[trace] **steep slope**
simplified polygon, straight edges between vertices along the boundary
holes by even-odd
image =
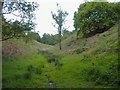
[[[95,88],[118,87],[119,84],[118,84],[120,77],[119,79],[118,72],[118,54],[120,51],[119,45],[119,41],[118,41],[120,37],[118,37],[118,25],[116,25],[104,33],[103,33],[87,38],[82,38],[82,37],[76,41],[75,42],[75,43],[70,46],[69,46],[65,43],[70,43],[66,41],[62,43],[63,47],[65,47],[62,51],[58,52],[64,56],[60,61],[61,65],[59,70],[56,70],[50,73],[50,78],[55,84],[56,82],[56,87],[75,88],[87,88],[85,87],[91,88]],[[75,41],[75,38],[74,39]]]
[[[2,44],[2,82],[3,88],[11,88],[16,87],[20,88],[25,87],[40,87],[42,88],[49,87],[47,77],[45,75],[46,71],[47,73],[47,68],[45,67],[50,67],[51,65],[47,62],[47,58],[41,53],[41,50],[44,50],[48,48],[52,47],[52,46],[39,43],[35,41],[31,41],[27,43],[25,43],[23,39],[10,39],[12,40],[4,41]]]
[[[76,35],[76,33],[71,36],[65,40],[63,41],[62,42],[62,49],[63,50],[59,51],[61,55],[62,53],[65,54],[76,54],[76,53],[78,54],[84,51],[88,50],[97,46],[98,47],[102,47],[103,45],[103,48],[105,44],[109,49],[110,44],[113,42],[118,41],[118,24],[117,24],[105,32],[96,34],[97,35],[92,36],[88,38],[83,38],[81,35],[78,40],[77,38]],[[58,45],[59,47],[58,43],[54,48],[56,51],[56,48],[59,49]],[[101,46],[99,45],[104,44]],[[108,47],[107,45],[108,43]]]

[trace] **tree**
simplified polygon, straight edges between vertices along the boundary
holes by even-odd
[[[55,21],[55,23],[54,28],[55,26],[58,30],[59,38],[59,45],[60,51],[62,49],[61,46],[61,40],[62,30],[64,29],[63,25],[65,22],[65,20],[68,14],[67,12],[62,10],[58,3],[57,4],[58,9],[57,14],[52,12],[50,13],[52,13],[52,17]],[[57,25],[57,26],[56,27],[56,25]]]
[[[7,1],[3,1],[2,4],[2,12],[0,13],[2,17],[2,41],[12,38],[17,37],[17,38],[20,37],[24,37],[26,34],[27,33],[31,31],[33,29],[34,29],[35,24],[32,20],[34,19],[34,12],[38,6],[38,4],[33,2],[26,2],[23,0],[16,0],[16,2],[13,2],[9,0]],[[5,16],[6,14],[10,14],[15,15],[15,16],[20,18],[19,22],[18,20],[14,21],[10,20],[9,21],[4,18],[4,14]],[[17,14],[14,12],[18,12]]]
[[[43,36],[40,41],[42,43],[50,45],[54,45],[58,43],[58,35],[56,34],[54,35],[50,34],[52,35],[44,33]]]
[[[74,17],[74,26],[77,31],[78,31],[78,35],[82,32],[84,36],[94,35],[94,34],[103,32],[107,30],[111,27],[119,20],[120,14],[120,8],[119,8],[120,6],[117,4],[105,2],[87,2],[85,3],[80,5],[77,12],[75,12]]]

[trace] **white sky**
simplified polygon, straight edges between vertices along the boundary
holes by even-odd
[[[40,4],[39,9],[36,14],[36,23],[38,23],[38,25],[36,27],[36,31],[39,31],[40,35],[44,34],[42,33],[48,33],[53,34],[57,33],[57,29],[54,27],[53,27],[52,23],[54,23],[54,20],[52,18],[51,11],[56,12],[57,10],[57,8],[56,3],[58,2],[61,6],[61,8],[69,13],[67,17],[66,18],[67,21],[66,22],[65,26],[70,28],[67,30],[71,31],[74,30],[73,24],[73,20],[74,12],[77,11],[77,7],[78,8],[80,3],[84,2],[83,0],[79,1],[81,0],[77,0],[71,1],[73,0],[69,1],[71,0],[63,0],[65,1],[61,0],[54,0],[50,1],[46,0],[40,0],[39,2]]]
[[[70,26],[68,30],[70,31],[74,30],[73,24],[73,20],[74,12],[77,11],[78,8],[81,3],[84,3],[85,0],[28,0],[26,1],[31,1],[38,2],[39,6],[38,10],[36,10],[35,15],[36,13],[36,18],[35,23],[37,24],[35,30],[35,31],[39,32],[39,33],[41,37],[44,33],[55,34],[57,33],[57,29],[54,27],[53,27],[52,23],[54,23],[54,20],[52,18],[51,11],[56,12],[57,8],[56,7],[56,3],[59,3],[62,9],[68,12],[69,13],[66,19],[67,21],[65,25],[66,27]],[[7,15],[6,14],[6,18],[10,19],[15,18],[13,19],[17,18],[15,16]],[[120,0],[118,0],[107,0],[111,2],[118,1]],[[92,0],[87,0],[90,1]]]

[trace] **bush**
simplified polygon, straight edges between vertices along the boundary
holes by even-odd
[[[33,66],[31,65],[29,65],[27,70],[29,71],[33,71]]]
[[[83,53],[82,52],[87,50],[87,48],[80,48],[82,49],[76,49],[74,52],[77,54]]]
[[[83,73],[87,75],[86,78],[87,81],[91,81],[95,82],[96,87],[97,86],[100,85],[107,86],[105,85],[112,86],[116,86],[117,85],[116,80],[118,80],[118,74],[116,70],[117,69],[117,65],[115,66],[116,65],[112,65],[108,70],[107,68],[107,72],[105,68],[105,70],[99,70],[99,68],[95,68],[94,66],[94,68],[92,67],[88,69],[88,68],[83,71]]]
[[[36,68],[36,74],[41,74],[42,72],[41,68],[39,67],[40,68]]]
[[[23,75],[25,79],[30,79],[32,76],[31,72],[27,72]]]

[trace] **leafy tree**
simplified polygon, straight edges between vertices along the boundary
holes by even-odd
[[[41,37],[40,42],[46,44],[50,45],[54,45],[58,43],[59,43],[59,34],[55,34],[55,35],[44,33],[42,39]],[[63,30],[61,38],[61,40],[63,40],[69,37],[69,36],[73,33],[67,30]]]
[[[74,26],[77,31],[78,31],[78,36],[81,32],[85,35],[83,36],[91,35],[95,35],[93,34],[104,32],[104,31],[109,29],[111,27],[117,22],[120,17],[120,8],[117,7],[120,7],[118,4],[116,4],[105,2],[87,2],[82,4],[81,4],[78,9],[78,11],[74,13]]]
[[[41,37],[41,41],[39,42],[50,45],[54,45],[58,43],[58,39],[59,35],[58,34],[54,35],[50,34],[52,35],[44,33],[42,39]]]
[[[34,30],[35,22],[34,24],[32,20],[34,19],[34,12],[35,10],[38,6],[38,4],[33,2],[26,2],[23,0],[22,1],[20,0],[15,1],[17,2],[13,2],[9,0],[7,1],[3,1],[2,4],[2,14],[1,12],[2,18],[2,39],[3,41],[11,38],[18,37],[16,38],[20,37],[24,37],[26,34],[27,33],[31,31],[33,28]],[[7,14],[11,14],[16,16],[20,18],[19,22],[18,20],[14,21],[10,20],[8,21],[4,18],[4,14],[5,15]],[[17,15],[13,12],[18,12]]]
[[[60,48],[60,50],[63,49],[61,48],[61,36],[62,36],[62,31],[64,27],[63,27],[63,25],[65,21],[65,19],[67,16],[69,14],[66,11],[64,11],[60,8],[59,4],[57,4],[57,7],[58,7],[57,15],[56,13],[51,12],[52,13],[52,18],[55,20],[56,25],[54,25],[58,29],[58,33],[59,33],[59,48]],[[56,26],[57,25],[57,26]]]

